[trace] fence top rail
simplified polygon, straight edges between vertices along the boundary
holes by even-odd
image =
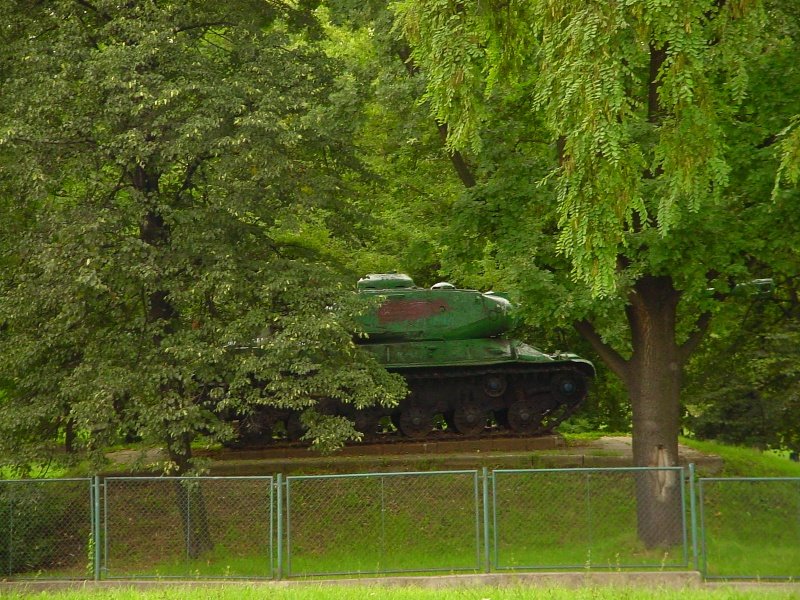
[[[100,478],[104,481],[193,481],[216,480],[255,480],[270,481],[275,478],[271,476],[139,476],[120,476],[106,477]]]
[[[783,481],[794,482],[800,482],[800,477],[703,477],[699,478],[699,482],[740,481],[769,482]]]
[[[567,468],[522,469],[499,469],[493,470],[493,473],[565,473],[584,472],[593,473],[616,472],[631,472],[664,471],[682,471],[686,468],[682,466],[660,466],[656,467],[589,467]]]
[[[0,484],[9,483],[20,483],[24,484],[28,483],[61,482],[91,482],[93,478],[87,477],[85,478],[49,478],[27,479],[4,479],[0,480]]]
[[[367,473],[339,474],[315,475],[307,475],[287,476],[285,480],[320,479],[335,479],[360,478],[381,477],[412,476],[432,476],[441,475],[468,474],[477,476],[479,472],[476,468],[472,470],[452,470],[430,471],[383,472]]]

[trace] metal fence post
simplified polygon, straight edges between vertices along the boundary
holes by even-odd
[[[94,580],[99,582],[101,565],[100,560],[100,545],[101,541],[100,532],[100,479],[96,474],[90,484],[90,489],[92,490],[93,502],[91,510],[92,515],[92,532],[94,549]]]
[[[489,489],[488,491],[489,477],[488,468],[484,466],[482,470],[482,488],[483,510],[483,528],[484,550],[485,572],[488,573],[491,571],[490,555],[490,542],[489,537],[490,533],[489,520]]]
[[[275,562],[276,558],[275,553],[275,544],[274,542],[276,533],[275,528],[275,478],[270,476],[268,480],[269,482],[269,575],[270,579],[275,579]]]
[[[191,558],[192,531],[191,530],[191,491],[188,484],[188,480],[183,477],[179,478],[179,485],[183,485],[185,489],[186,507],[186,575],[188,576],[190,572]]]
[[[497,497],[497,471],[493,469],[492,474],[492,530],[493,550],[494,548],[493,557],[493,564],[495,569],[497,569],[499,565],[498,553],[499,554],[497,515],[497,508],[498,504]]]
[[[689,474],[690,515],[692,536],[692,552],[694,569],[699,571],[698,536],[698,532],[695,484],[695,464],[690,462],[688,466]]]
[[[381,475],[380,480],[381,503],[380,508],[381,523],[380,552],[380,563],[382,566],[386,564],[386,513],[385,490],[385,477]]]
[[[108,562],[109,552],[108,511],[108,480],[104,479],[102,484],[103,500],[102,507],[103,505],[102,534],[103,549],[102,556],[102,569],[105,575],[108,576],[109,570]]]
[[[700,570],[703,577],[706,580],[708,572],[707,561],[706,526],[704,510],[704,482],[702,478],[699,481],[699,501],[700,507],[699,512],[700,520],[700,524],[699,528],[701,537],[701,553],[702,551]]]
[[[276,485],[277,491],[277,554],[276,579],[280,580],[282,578],[283,570],[283,485],[283,475],[278,472]]]
[[[8,546],[7,569],[7,573],[9,577],[13,574],[13,537],[14,527],[13,500],[12,493],[14,488],[10,485],[8,488],[8,521],[9,525],[8,530]]]

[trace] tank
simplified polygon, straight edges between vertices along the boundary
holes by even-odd
[[[422,439],[432,431],[437,415],[443,415],[449,429],[464,435],[476,436],[486,432],[490,424],[518,434],[534,435],[550,431],[575,410],[586,396],[588,384],[595,374],[593,363],[569,353],[548,354],[520,341],[502,337],[514,324],[512,305],[502,294],[461,289],[443,281],[427,289],[417,287],[407,274],[370,274],[358,281],[358,293],[376,297],[376,308],[360,319],[366,336],[359,343],[389,370],[403,376],[408,384],[409,396],[388,413],[398,430],[409,438]],[[355,415],[357,427],[368,436],[376,430],[387,409],[375,408],[362,411]]]
[[[330,414],[342,414],[353,420],[366,439],[375,438],[392,423],[404,437],[424,440],[444,418],[448,432],[473,437],[499,430],[514,434],[531,436],[549,432],[577,409],[586,395],[588,384],[595,374],[592,363],[571,353],[547,354],[521,341],[503,337],[515,324],[512,304],[502,294],[457,288],[449,283],[438,283],[429,289],[417,287],[411,278],[403,274],[369,274],[357,282],[358,293],[374,299],[373,308],[359,319],[364,334],[356,341],[387,369],[404,377],[409,390],[408,396],[396,406],[359,409],[333,401],[319,400],[318,408]],[[246,415],[228,415],[238,431],[238,439],[228,445],[235,447],[259,445],[275,438],[298,439],[303,434],[298,413],[284,408],[264,407]]]

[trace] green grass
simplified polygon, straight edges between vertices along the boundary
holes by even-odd
[[[726,588],[686,589],[611,587],[564,588],[526,587],[468,587],[452,589],[429,589],[417,587],[396,588],[369,586],[323,587],[310,585],[288,588],[267,585],[263,586],[234,586],[194,588],[178,587],[160,587],[149,590],[137,590],[132,588],[96,589],[30,594],[11,592],[8,599],[35,598],[46,600],[246,600],[351,600],[497,600],[729,600],[742,600],[756,598],[767,600],[798,598],[800,591],[792,589],[738,589]]]
[[[800,480],[768,481],[763,480],[749,481],[709,481],[703,483],[703,513],[705,529],[707,570],[709,575],[722,577],[751,576],[766,578],[777,576],[789,576],[800,577]]]
[[[771,452],[763,452],[757,449],[734,446],[708,441],[701,441],[688,438],[681,438],[680,442],[689,447],[707,453],[716,454],[724,460],[724,465],[721,476],[726,477],[800,477],[800,463],[791,461],[786,457],[777,455]]]
[[[800,576],[800,482],[762,481],[704,482],[703,514],[705,522],[705,557],[707,575],[714,577],[751,577],[768,578],[776,576]],[[747,477],[762,478],[783,477],[800,478],[800,464],[790,461],[787,457],[754,449],[682,438],[681,443],[703,452],[716,454],[724,460],[723,471],[714,477]]]
[[[368,574],[392,572],[481,571],[483,556],[481,493],[479,484],[477,524],[473,475],[452,473],[444,475],[294,479],[291,485],[291,553],[283,556],[292,576],[344,573]],[[634,477],[631,473],[605,472],[498,474],[496,482],[497,504],[489,523],[497,523],[497,551],[495,566],[512,569],[603,569],[646,568],[664,570],[689,567],[683,546],[646,549],[637,536]],[[174,482],[138,480],[110,482],[108,490],[108,575],[112,577],[269,577],[269,493],[265,483],[255,480],[209,481],[202,484],[215,548],[198,559],[187,560],[181,512],[177,509]],[[800,486],[781,489],[771,485],[714,488],[706,486],[707,557],[710,575],[800,576]],[[705,442],[681,440],[689,446],[724,457],[726,476],[800,476],[800,465],[779,456]]]

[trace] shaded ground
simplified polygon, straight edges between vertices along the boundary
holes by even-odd
[[[225,449],[197,453],[208,459],[211,475],[269,475],[277,473],[337,473],[402,471],[489,468],[546,468],[623,467],[632,465],[631,437],[627,436],[608,436],[593,440],[567,442],[560,436],[553,435],[530,439],[520,438],[491,438],[476,440],[432,440],[418,443],[358,445],[349,447],[333,455],[323,456],[302,447],[288,447],[237,451]],[[152,449],[145,452],[138,450],[123,450],[109,453],[108,457],[115,465],[110,471],[123,471],[129,468],[147,471],[157,469],[157,462],[164,459],[163,451]],[[705,454],[680,444],[679,453],[681,464],[694,463],[703,475],[712,475],[720,472],[724,462],[718,455]]]

